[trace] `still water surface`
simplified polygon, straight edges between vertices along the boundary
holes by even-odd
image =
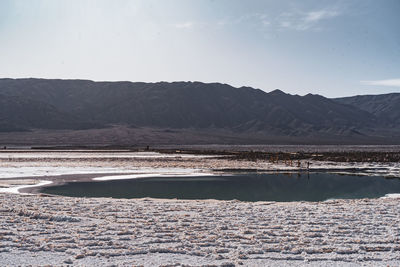
[[[250,174],[198,177],[173,177],[151,178],[94,182],[77,182],[43,188],[42,193],[79,197],[102,197],[125,198],[139,198],[148,197],[173,199],[210,199],[229,200],[236,199],[244,201],[321,201],[329,199],[341,199],[374,198],[381,197],[389,193],[400,193],[400,178],[388,179],[381,177],[356,176],[325,173],[314,173],[309,174]]]

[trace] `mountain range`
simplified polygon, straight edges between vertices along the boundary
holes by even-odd
[[[59,141],[73,143],[88,142],[90,135],[97,136],[101,133],[108,136],[99,143],[138,143],[137,135],[142,135],[142,142],[180,143],[183,139],[187,143],[201,142],[210,143],[346,143],[384,144],[400,143],[400,94],[368,95],[331,99],[318,95],[309,94],[304,96],[287,94],[279,90],[275,90],[269,93],[248,87],[236,88],[226,84],[193,82],[162,82],[154,83],[132,82],[97,82],[85,80],[11,79],[0,79],[0,142],[7,143],[23,142],[40,133],[42,137],[34,142],[47,143],[51,136],[66,132],[72,138]],[[86,139],[72,141],[75,132],[81,136],[87,134]],[[120,137],[121,131],[128,133],[124,138]]]

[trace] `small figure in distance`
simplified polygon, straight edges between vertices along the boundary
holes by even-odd
[[[146,149],[146,151],[149,151],[149,146],[147,144]]]

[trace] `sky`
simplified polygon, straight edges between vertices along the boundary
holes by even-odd
[[[193,81],[226,83],[236,87],[249,86],[268,92],[277,89],[292,94],[304,95],[310,93],[333,97],[367,94],[380,94],[400,91],[400,0],[345,0],[341,1],[307,0],[297,1],[237,0],[20,0],[0,0],[0,78],[42,78],[87,79],[99,81],[142,81],[147,82],[170,81]]]

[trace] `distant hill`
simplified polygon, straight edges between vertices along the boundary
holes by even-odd
[[[269,140],[291,138],[295,140],[339,140],[372,140],[397,135],[396,123],[400,120],[399,107],[396,113],[389,109],[396,110],[395,102],[391,102],[386,109],[381,106],[384,100],[377,100],[377,107],[370,109],[371,105],[352,98],[329,99],[322,96],[309,94],[305,96],[291,95],[278,90],[267,93],[261,90],[248,87],[236,88],[226,84],[193,82],[153,83],[111,82],[96,82],[84,80],[11,79],[0,79],[0,132],[9,132],[45,130],[73,130],[96,129],[119,127],[157,129],[177,130],[208,133],[211,140],[216,141],[211,136],[222,131],[225,136],[240,136],[240,142]],[[388,119],[383,119],[389,113]],[[386,102],[390,102],[388,96]]]
[[[15,96],[1,95],[0,93],[0,131],[4,132],[21,131],[26,131],[33,128],[48,129],[87,129],[99,126],[94,123],[89,123],[82,120],[77,117],[66,112],[62,112],[53,105],[34,99],[22,96]]]
[[[400,127],[400,93],[390,93],[392,94],[372,95],[363,95],[350,97],[340,98],[334,99],[339,103],[348,104],[370,113],[377,117],[381,121],[383,121],[393,127]]]

